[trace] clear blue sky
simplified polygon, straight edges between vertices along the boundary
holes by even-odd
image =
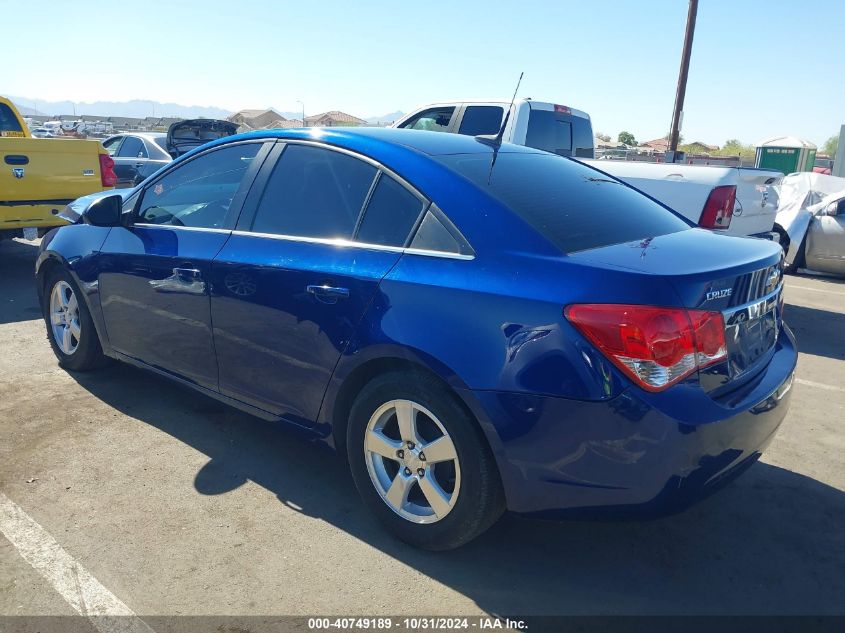
[[[644,141],[664,135],[670,124],[687,8],[687,0],[479,1],[390,2],[230,0],[122,1],[77,0],[34,3],[30,12],[20,0],[0,0],[0,16],[15,16],[13,28],[3,25],[3,67],[0,73],[0,93],[45,100],[112,101],[143,99],[236,109],[267,107],[297,111],[304,100],[308,115],[335,108],[360,116],[373,116],[441,99],[510,95],[520,71],[526,71],[520,95],[567,104],[590,112],[596,130],[615,135],[625,128]],[[793,134],[821,143],[845,122],[845,84],[832,47],[845,24],[845,3],[840,0],[701,0],[689,79],[683,131],[684,138],[720,144],[733,136],[750,143],[768,135]]]

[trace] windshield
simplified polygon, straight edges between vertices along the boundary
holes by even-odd
[[[691,225],[675,214],[636,190],[600,172],[569,159],[542,153],[500,153],[491,172],[491,158],[489,154],[461,154],[438,156],[438,160],[452,168],[500,201],[544,236],[563,252],[568,253],[673,233],[688,229]]]

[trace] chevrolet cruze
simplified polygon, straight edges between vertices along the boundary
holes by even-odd
[[[300,426],[345,455],[364,504],[397,536],[422,548],[457,548],[486,529],[505,511],[543,516],[651,514],[679,509],[728,481],[756,461],[785,416],[797,356],[793,336],[783,322],[781,248],[764,240],[728,237],[700,229],[626,184],[571,159],[489,140],[404,129],[267,130],[221,139],[181,157],[134,189],[80,200],[67,210],[77,222],[50,232],[42,242],[36,272],[49,341],[62,367],[76,372],[96,368],[114,358],[157,373],[269,421]]]

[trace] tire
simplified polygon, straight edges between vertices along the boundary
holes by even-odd
[[[42,308],[49,342],[62,368],[73,371],[87,371],[101,367],[108,363],[108,359],[104,356],[92,318],[82,294],[69,272],[60,266],[47,273]],[[59,320],[54,328],[53,319]]]
[[[504,496],[496,463],[477,424],[448,389],[434,377],[416,372],[392,372],[375,378],[363,388],[352,406],[347,431],[347,454],[354,482],[365,504],[394,535],[411,545],[433,551],[454,549],[474,539],[497,521],[505,509]],[[399,426],[399,416],[405,421],[416,420],[415,424]]]

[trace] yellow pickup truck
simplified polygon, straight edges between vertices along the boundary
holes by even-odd
[[[114,163],[99,141],[92,140],[33,138],[13,103],[0,96],[0,188],[0,239],[23,236],[23,229],[32,228],[40,235],[50,227],[66,224],[57,214],[69,203],[79,197],[113,187],[117,179],[113,169]]]

